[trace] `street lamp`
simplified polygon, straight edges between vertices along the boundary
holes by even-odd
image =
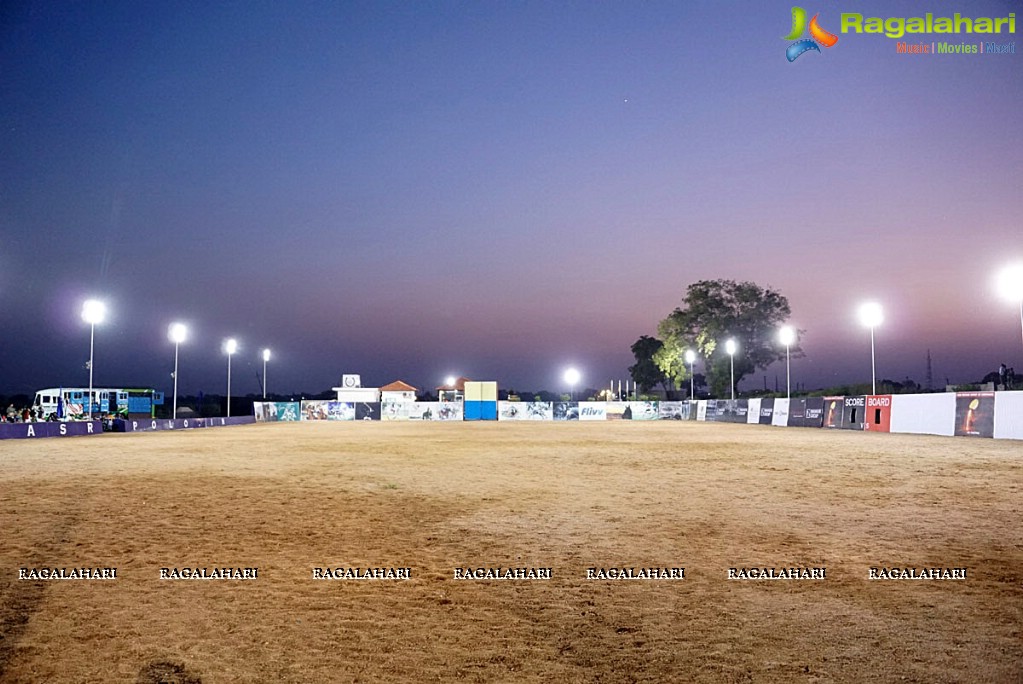
[[[233,338],[228,338],[224,344],[224,350],[228,356],[227,373],[227,394],[226,411],[227,417],[230,417],[231,381],[231,357],[237,350],[237,341]]]
[[[580,372],[574,368],[568,368],[564,374],[564,380],[570,387],[572,395],[572,399],[574,400],[574,390],[581,378]]]
[[[997,280],[997,288],[1001,296],[1006,300],[1013,303],[1018,302],[1020,306],[1021,328],[1021,335],[1023,335],[1023,263],[1011,265],[1005,268],[999,273]]]
[[[89,299],[84,302],[81,315],[83,320],[90,325],[90,354],[89,367],[88,420],[92,421],[93,391],[94,340],[94,332],[96,324],[101,324],[105,318],[106,310],[105,304],[99,300]]]
[[[168,331],[168,336],[171,342],[173,342],[175,347],[173,382],[174,391],[173,396],[173,406],[172,419],[176,420],[176,411],[178,392],[178,349],[180,344],[186,340],[187,336],[187,327],[181,322],[170,324]]]
[[[872,394],[876,394],[876,374],[875,355],[874,332],[875,327],[881,324],[884,320],[882,307],[877,302],[869,302],[861,305],[859,309],[859,318],[862,325],[870,328],[871,336],[871,353],[872,375]]]
[[[690,373],[691,387],[690,398],[691,400],[695,398],[694,385],[694,376],[693,365],[697,356],[694,351],[690,349],[687,349],[684,356],[685,360],[690,366]]]
[[[730,357],[731,381],[730,385],[731,393],[731,400],[735,401],[734,364],[734,355],[737,349],[737,345],[734,339],[730,338],[726,342],[725,346],[726,352]]]
[[[266,387],[267,383],[266,380],[267,364],[271,356],[271,352],[269,348],[265,348],[262,353],[263,363],[263,398],[266,399]]]
[[[780,342],[786,347],[786,376],[787,398],[790,398],[790,346],[796,341],[796,333],[793,327],[785,325],[779,331],[779,336]]]

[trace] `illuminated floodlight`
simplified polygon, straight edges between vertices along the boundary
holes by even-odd
[[[858,314],[859,319],[862,325],[869,328],[874,328],[882,324],[884,320],[883,311],[881,305],[875,302],[868,302],[863,304],[859,307]]]
[[[174,323],[169,326],[168,335],[169,340],[175,344],[180,344],[186,341],[188,332],[186,324],[180,323]]]
[[[572,395],[572,399],[574,400],[574,393],[576,385],[581,381],[581,373],[575,368],[568,368],[564,373],[564,380],[570,387]]]
[[[1021,336],[1023,336],[1023,263],[1008,266],[999,273],[996,280],[996,284],[999,295],[1004,299],[1012,303],[1018,303],[1020,308]]]
[[[85,322],[91,325],[95,325],[100,324],[104,321],[106,313],[106,307],[103,302],[95,299],[89,299],[84,302],[82,310],[82,317]]]
[[[694,374],[693,367],[696,357],[696,353],[691,349],[686,349],[684,356],[685,361],[690,365],[690,374],[691,384],[690,399],[693,399],[695,395],[694,390]]]
[[[89,299],[84,302],[81,315],[83,320],[90,325],[90,348],[89,371],[88,415],[88,421],[92,419],[93,394],[94,352],[94,338],[95,326],[102,323],[105,317],[106,311],[105,303],[95,299]]]
[[[876,371],[875,354],[874,329],[884,321],[883,310],[880,304],[873,302],[868,302],[859,306],[858,315],[861,324],[870,329],[871,337],[871,354],[872,376],[872,394],[876,394]]]
[[[455,376],[450,375],[445,378],[445,386],[451,388],[455,388],[457,380]]]
[[[172,419],[176,420],[176,410],[178,391],[178,359],[179,345],[185,341],[187,337],[187,328],[185,324],[177,322],[170,325],[168,331],[168,337],[175,347],[174,368],[173,378],[174,380]]]
[[[790,398],[790,346],[796,342],[796,333],[793,327],[786,325],[779,330],[779,340],[786,348],[786,376],[787,398]]]
[[[236,353],[238,349],[238,345],[237,341],[233,338],[228,338],[224,343],[224,352],[229,355]]]
[[[731,396],[731,400],[734,401],[735,397],[734,365],[734,355],[737,349],[737,344],[733,338],[729,338],[726,342],[725,349],[730,358],[730,376],[731,380],[730,384]]]

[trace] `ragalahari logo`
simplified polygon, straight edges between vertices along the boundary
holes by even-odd
[[[837,36],[821,28],[818,22],[818,14],[814,15],[808,24],[809,32],[813,39],[800,39],[807,27],[806,12],[802,7],[792,6],[792,31],[782,39],[789,41],[795,41],[786,50],[786,57],[790,63],[806,52],[811,51],[821,52],[818,43],[827,48],[834,46],[838,40]]]

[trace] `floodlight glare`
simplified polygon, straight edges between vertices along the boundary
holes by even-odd
[[[445,384],[447,387],[454,388],[456,384],[457,380],[454,376],[449,376],[445,380]]]
[[[186,326],[182,323],[174,323],[169,326],[168,332],[168,336],[171,342],[175,344],[179,344],[186,341],[188,331]]]
[[[1006,300],[1013,303],[1018,303],[1020,308],[1021,335],[1023,335],[1023,263],[1011,265],[1005,268],[999,273],[997,280],[997,288],[1001,296]]]
[[[581,374],[576,368],[570,368],[565,371],[564,376],[564,381],[571,386],[575,386],[579,382],[581,378]]]
[[[104,303],[98,300],[90,299],[84,302],[82,310],[82,317],[85,322],[91,325],[101,324],[105,317],[106,311],[106,307]]]
[[[779,339],[782,344],[787,347],[791,346],[795,342],[796,336],[794,328],[790,326],[783,326],[779,331]]]
[[[737,345],[734,339],[731,338],[726,341],[725,346],[726,353],[730,355],[730,356],[734,355],[737,349]]]
[[[684,356],[686,363],[692,364],[695,362],[696,356],[695,352],[691,349],[687,349]]]
[[[1017,303],[1023,301],[1023,264],[1013,264],[1000,271],[996,280],[996,288],[1000,296],[1007,301],[1011,303]]]
[[[861,305],[858,312],[860,322],[864,327],[874,328],[882,324],[884,319],[882,306],[875,302],[869,302]]]
[[[271,352],[269,348],[263,350],[262,355],[264,363],[269,361],[271,357]]]
[[[229,356],[237,352],[238,344],[234,338],[230,338],[225,341],[224,346],[224,350]]]

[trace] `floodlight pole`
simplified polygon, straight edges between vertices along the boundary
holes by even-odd
[[[735,397],[734,372],[734,353],[730,355],[730,362],[731,380],[730,385],[731,395],[731,399],[734,403]]]
[[[90,350],[89,373],[89,389],[88,400],[89,404],[88,417],[88,421],[92,420],[93,387],[93,376],[94,354],[94,336],[95,324],[93,321],[90,325]]]
[[[787,398],[790,399],[790,348],[788,344],[786,344],[786,376]]]
[[[226,416],[230,418],[231,384],[231,361],[232,353],[228,352],[227,379],[227,391],[226,412]]]
[[[695,398],[694,381],[694,360],[690,364],[690,377],[691,385],[690,400],[693,400]]]
[[[265,399],[266,397],[266,386],[267,358],[265,353],[263,359],[263,389],[262,398]]]
[[[176,413],[178,389],[178,359],[179,343],[175,341],[174,371],[173,378],[174,376],[173,389],[174,393],[173,400],[173,406],[172,419],[176,421]]]
[[[875,354],[874,331],[874,326],[870,326],[871,340],[871,353],[872,375],[872,394],[876,395],[876,375]]]

